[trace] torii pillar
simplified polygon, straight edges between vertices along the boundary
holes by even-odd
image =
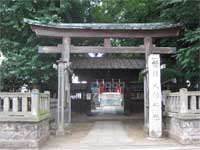
[[[152,45],[152,37],[145,37],[144,39],[145,55],[145,63],[146,61],[144,76],[144,125],[146,129],[148,129],[149,123],[149,91],[148,80],[149,82],[148,77],[148,59],[149,55],[153,52],[151,51]]]
[[[70,64],[69,59],[70,61],[70,47],[71,39],[68,37],[63,37],[63,49],[61,55],[62,55],[61,60],[58,61],[58,103],[57,124],[57,128],[56,135],[64,135],[65,133],[65,129],[64,131],[65,125],[65,123],[70,124],[71,122],[71,103],[70,92],[70,88],[69,75],[68,68]],[[67,108],[67,115],[65,119],[65,116],[65,105]]]

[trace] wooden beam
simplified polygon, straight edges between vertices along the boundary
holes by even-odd
[[[111,42],[110,38],[105,38],[104,41],[104,46],[107,47],[111,47],[112,45],[111,46]]]
[[[144,53],[144,48],[140,47],[111,47],[95,46],[71,46],[71,50],[70,48],[71,53]]]
[[[70,49],[70,53],[145,53],[145,49],[144,46],[136,47],[112,47],[94,46],[71,46]],[[59,44],[58,46],[41,46],[38,48],[38,52],[41,53],[61,53],[63,49],[63,46]],[[176,49],[175,47],[154,47],[153,45],[152,49],[152,53],[163,54],[170,54],[175,53]]]
[[[176,52],[176,47],[152,47],[152,53],[157,54],[175,54]]]
[[[100,30],[80,29],[72,30],[74,29],[57,29],[41,27],[36,26],[32,25],[31,27],[34,32],[39,36],[45,36],[62,38],[63,37],[74,37],[91,38],[89,37],[96,38],[143,38],[147,36],[156,37],[169,37],[178,36],[179,32],[180,31],[176,28],[169,29],[151,30],[104,30]]]
[[[69,62],[70,58],[70,52],[71,38],[67,37],[64,37],[63,40],[63,45],[59,45],[57,46],[61,47],[62,51],[62,60],[65,61]]]
[[[61,53],[63,48],[61,45],[57,45],[59,46],[39,46],[38,49],[38,53]]]
[[[152,37],[148,37],[150,36],[146,37],[145,36],[144,41],[145,54],[145,58],[147,64],[147,62],[148,56],[153,52],[153,48]]]

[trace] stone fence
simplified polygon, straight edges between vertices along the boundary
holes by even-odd
[[[29,119],[40,119],[38,118],[42,115],[49,115],[50,108],[50,92],[47,91],[43,93],[39,93],[39,90],[34,89],[31,93],[17,93],[19,92],[14,93],[8,92],[4,92],[0,93],[0,116],[1,120],[5,118],[7,120],[11,119],[15,119],[15,117],[18,119],[22,118],[22,121],[24,118]]]
[[[163,91],[163,97],[165,105],[166,126],[167,131],[169,136],[179,141],[180,143],[185,144],[199,144],[200,142],[200,91],[188,91],[188,90],[184,88],[179,90],[179,92],[177,92]]]
[[[41,94],[38,89],[34,89],[31,93],[7,92],[0,92],[0,147],[8,148],[15,148],[20,147],[24,148],[31,147],[37,147],[44,141],[49,137],[49,128],[50,106],[50,92],[47,91]]]
[[[200,91],[187,91],[187,89],[183,88],[182,90],[181,88],[179,92],[174,92],[166,91],[164,92],[166,96],[165,105],[166,111],[169,112],[175,113],[179,113],[184,114],[182,113],[189,114],[193,114],[200,113]]]

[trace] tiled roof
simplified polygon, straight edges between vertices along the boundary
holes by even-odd
[[[71,60],[72,64],[72,69],[144,69],[145,67],[145,61],[141,59],[129,59],[121,58],[123,59],[115,58],[85,58],[83,59],[73,59]]]

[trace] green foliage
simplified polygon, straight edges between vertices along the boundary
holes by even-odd
[[[176,43],[176,39],[169,38],[167,39],[157,39],[154,41],[157,46],[177,46],[179,49],[177,56],[178,62],[177,64],[172,63],[174,58],[169,59],[165,62],[170,67],[162,71],[163,79],[168,79],[176,77],[186,80],[187,79],[193,79],[194,83],[198,81],[200,56],[199,52],[200,34],[199,17],[200,1],[196,0],[112,0],[0,0],[0,49],[7,59],[0,67],[1,71],[0,76],[1,86],[3,85],[4,90],[15,90],[24,84],[32,85],[37,84],[43,89],[51,89],[56,90],[57,76],[56,71],[52,69],[52,65],[60,56],[52,55],[38,54],[37,49],[38,45],[54,45],[61,42],[61,41],[53,39],[38,39],[31,30],[29,25],[27,25],[23,22],[23,18],[27,18],[39,20],[44,23],[53,22],[68,22],[81,23],[85,22],[110,23],[114,22],[123,23],[131,23],[164,22],[171,22],[175,23],[179,22],[183,24],[185,28],[182,39]],[[142,44],[141,40],[119,39],[113,39],[112,44],[118,46],[140,45]],[[76,39],[78,40],[72,41],[78,45],[84,45],[91,44],[95,45],[102,44],[102,39],[92,40],[94,41]],[[132,58],[145,57],[142,55],[118,55],[118,54],[113,57],[125,57]]]
[[[23,18],[29,18],[39,20],[44,23],[53,22],[85,22],[90,16],[89,9],[90,1],[70,0],[7,0],[0,0],[0,49],[3,53],[7,59],[3,63],[0,69],[1,69],[0,80],[1,78],[1,87],[3,84],[3,90],[7,91],[12,90],[14,91],[24,84],[28,84],[30,87],[36,85],[42,89],[49,90],[47,89],[57,90],[57,75],[56,70],[52,70],[52,65],[58,59],[56,55],[52,55],[38,54],[37,51],[38,45],[54,45],[61,41],[50,39],[38,39],[35,35],[31,30],[29,25],[27,25],[23,22]]]
[[[186,46],[184,47],[186,48],[181,48],[177,56],[179,61],[182,66],[185,73],[185,77],[186,79],[195,80],[195,79],[197,80],[200,75],[200,28],[198,28],[194,31],[187,31],[184,37],[182,40]]]
[[[51,2],[47,0],[41,1],[36,1],[28,0],[24,1],[18,0],[14,1],[6,0],[0,0],[0,11],[1,15],[0,26],[0,31],[1,35],[0,42],[0,49],[3,53],[7,59],[3,63],[1,67],[1,86],[3,83],[3,90],[7,91],[12,90],[14,91],[24,84],[33,85],[37,85],[41,86],[41,88],[53,82],[55,83],[56,76],[56,71],[52,69],[52,64],[56,61],[56,56],[52,56],[40,55],[37,52],[37,46],[41,43],[32,31],[31,31],[29,26],[24,24],[23,18],[27,18],[40,19],[46,21],[59,21],[59,18],[55,16],[57,16],[58,7],[55,6],[56,2]]]
[[[189,79],[192,83],[193,86],[197,84],[197,82],[200,86],[200,17],[199,19],[200,13],[200,1],[196,0],[172,0],[168,1],[160,0],[160,8],[162,9],[161,16],[162,20],[168,20],[172,22],[179,22],[183,24],[185,29],[183,37],[179,42],[178,48],[179,46],[180,48],[177,54],[177,59],[181,66],[182,67],[178,70],[181,70],[182,75],[182,79],[187,80]]]
[[[183,24],[186,28],[191,29],[196,29],[199,25],[200,7],[200,1],[198,0],[162,0],[158,0],[159,5],[159,9],[161,10],[160,18],[161,16],[162,21],[168,21],[176,23],[178,22]]]
[[[139,23],[150,22],[157,21],[158,17],[159,12],[155,9],[157,6],[157,1],[155,0],[97,0],[96,5],[94,5],[94,7],[91,11],[93,15],[93,18],[95,22],[114,22],[125,23],[130,22],[128,23],[135,22]]]
[[[183,77],[181,72],[180,72],[175,68],[170,67],[170,68],[163,69],[161,73],[162,73],[163,79],[161,80],[165,81],[175,78],[182,78]]]

